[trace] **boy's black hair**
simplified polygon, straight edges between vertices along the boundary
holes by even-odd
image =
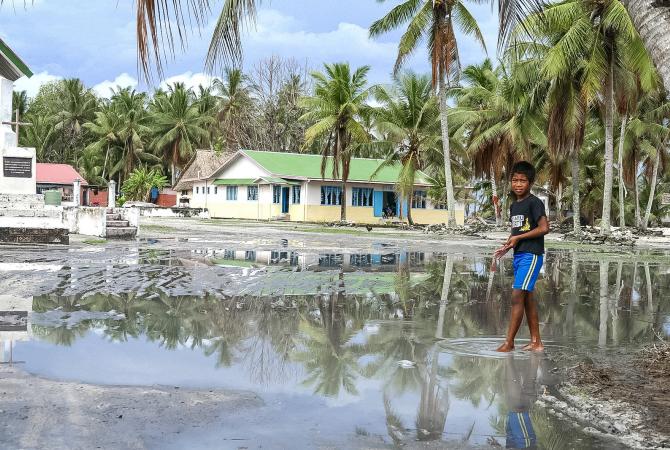
[[[512,168],[511,173],[513,175],[516,173],[525,175],[528,179],[531,184],[534,183],[536,175],[536,170],[534,166],[530,162],[524,161],[519,161],[514,164]]]

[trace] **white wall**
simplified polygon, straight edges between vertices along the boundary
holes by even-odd
[[[266,171],[264,170],[247,158],[243,156],[240,156],[216,175],[215,178],[220,179],[225,179],[256,178],[271,175]]]
[[[35,148],[11,147],[0,147],[0,193],[19,194],[36,194],[36,173]],[[26,178],[4,177],[3,157],[11,157],[32,158],[32,178]]]

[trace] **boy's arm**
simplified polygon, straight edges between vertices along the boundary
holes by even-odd
[[[538,219],[538,226],[532,230],[522,234],[514,236],[510,236],[505,246],[508,250],[515,247],[520,241],[528,239],[532,239],[536,238],[541,237],[549,233],[549,222],[546,216],[543,216]]]

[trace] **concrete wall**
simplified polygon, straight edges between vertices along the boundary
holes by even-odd
[[[185,208],[175,207],[169,208],[147,207],[138,207],[141,217],[169,217],[176,218],[180,217],[184,218],[189,217],[205,218],[206,219],[210,218],[210,214],[208,210],[203,208]]]
[[[106,208],[98,207],[64,207],[64,222],[70,233],[80,234],[84,235],[102,237],[106,237]]]
[[[35,148],[11,147],[0,148],[0,193],[17,194],[36,194],[36,173]],[[4,172],[3,161],[4,157],[9,157],[32,158],[32,178],[3,177]]]

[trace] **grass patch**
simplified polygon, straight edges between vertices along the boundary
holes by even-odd
[[[159,231],[171,231],[176,230],[176,228],[169,226],[163,225],[159,225],[147,224],[149,225],[145,225],[141,226],[142,230]]]
[[[95,245],[104,244],[108,241],[105,239],[87,239],[83,241],[84,244],[91,245]]]

